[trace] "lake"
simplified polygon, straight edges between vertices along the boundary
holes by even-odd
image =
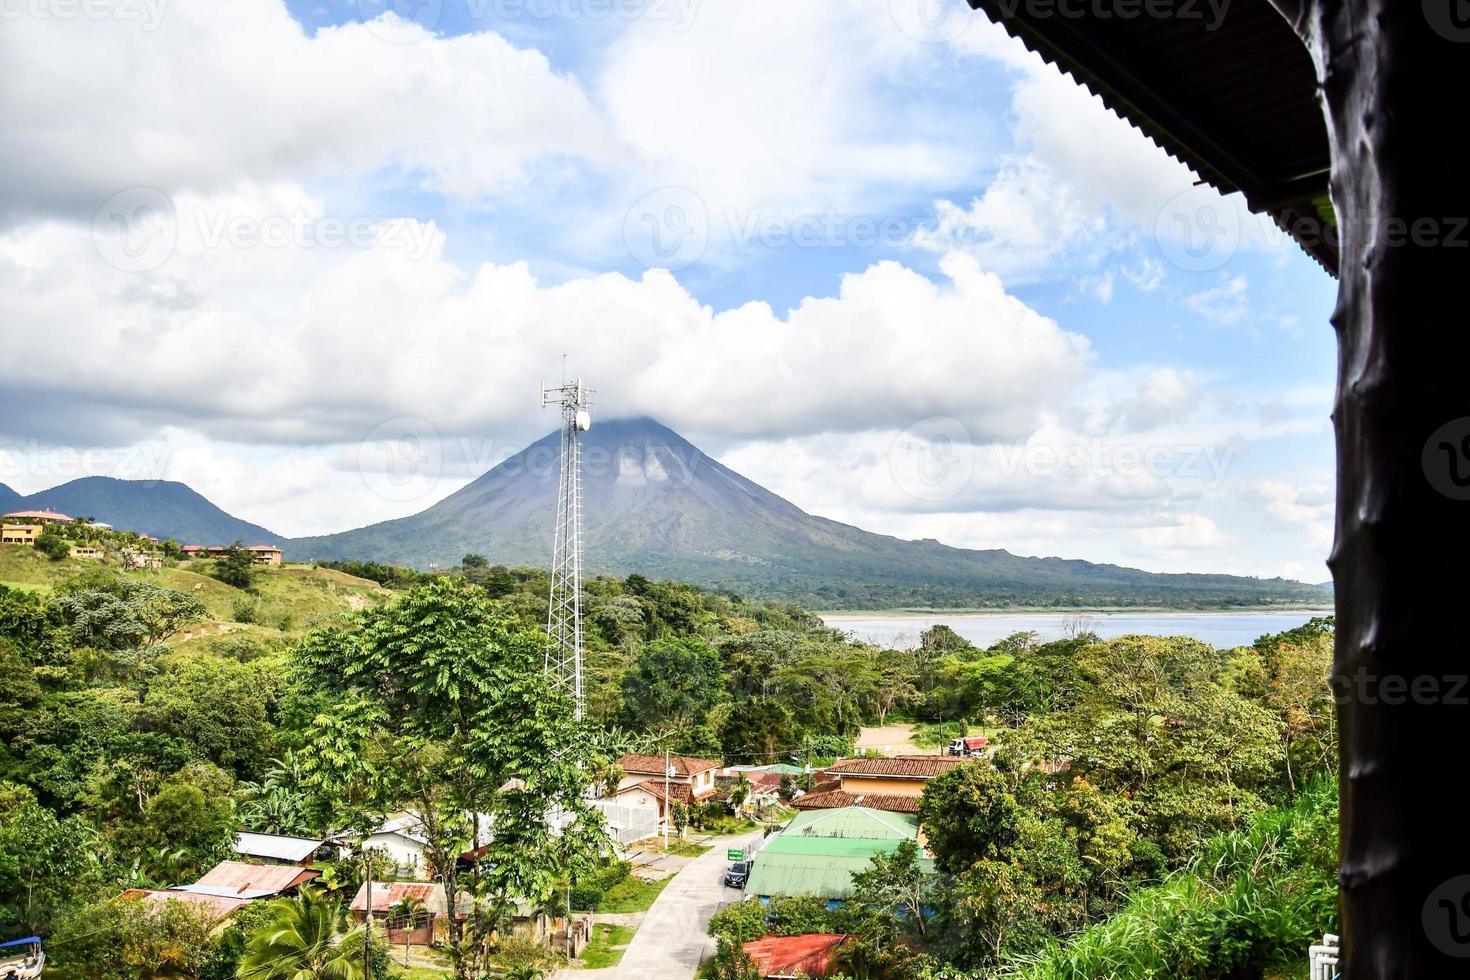
[[[1044,641],[1064,638],[1066,627],[1080,618],[1087,619],[1087,629],[1106,639],[1131,634],[1190,637],[1220,648],[1248,645],[1263,634],[1277,633],[1300,626],[1315,616],[1331,615],[1325,612],[1147,613],[1113,613],[1059,614],[1043,613],[854,615],[831,614],[821,617],[828,626],[850,634],[856,639],[889,648],[910,648],[918,645],[920,632],[936,624],[947,625],[973,644],[984,648],[1014,633],[1028,631],[1038,633]]]

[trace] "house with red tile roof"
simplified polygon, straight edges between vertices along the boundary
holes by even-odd
[[[798,977],[822,978],[832,969],[835,951],[848,937],[844,934],[806,934],[786,937],[769,936],[745,943],[743,948],[747,956],[756,964],[762,978],[773,980],[787,980]]]
[[[25,510],[7,513],[1,516],[4,520],[11,521],[25,522],[38,521],[44,523],[72,523],[74,519],[67,515],[47,509],[41,510]]]
[[[617,763],[624,773],[611,799],[624,806],[656,808],[660,824],[668,818],[668,804],[672,801],[687,804],[701,803],[714,797],[716,792],[716,774],[722,764],[719,760],[680,755],[654,755],[626,754]]]
[[[794,807],[805,810],[824,809],[857,806],[902,813],[917,813],[919,798],[927,781],[966,762],[962,758],[943,756],[900,756],[887,758],[857,758],[841,760],[825,769],[825,778],[836,781],[835,787],[829,782],[792,801]]]

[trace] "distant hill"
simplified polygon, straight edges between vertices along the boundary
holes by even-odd
[[[819,608],[892,608],[922,606],[1151,606],[1201,608],[1255,605],[1314,605],[1330,603],[1331,593],[1318,587],[1280,579],[1264,580],[1222,575],[1167,575],[1077,560],[1019,557],[1002,550],[963,550],[931,540],[905,541],[812,515],[713,460],[670,429],[650,419],[600,422],[584,437],[585,566],[588,571],[676,578],[762,597],[786,598]],[[552,433],[420,514],[342,533],[291,540],[286,545],[288,559],[369,559],[417,567],[454,565],[468,552],[483,554],[494,564],[545,566],[549,565],[557,474],[558,435]]]
[[[85,517],[110,524],[120,530],[130,530],[165,538],[172,537],[182,544],[227,544],[239,540],[249,544],[283,544],[284,538],[260,526],[232,516],[183,483],[168,481],[124,480],[106,477],[86,477],[27,496],[15,495],[12,500],[0,494],[5,510],[50,509],[75,517]]]
[[[6,484],[0,484],[0,509],[5,511],[17,509],[15,504],[22,499],[21,495]]]

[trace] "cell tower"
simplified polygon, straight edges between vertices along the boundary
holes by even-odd
[[[580,434],[590,428],[591,391],[578,380],[553,387],[542,385],[542,407],[555,405],[561,408],[560,471],[547,629],[550,640],[544,667],[556,682],[568,688],[574,699],[577,718],[581,719],[583,708],[583,675],[581,597],[581,542],[582,522]]]

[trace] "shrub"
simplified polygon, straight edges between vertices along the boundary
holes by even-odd
[[[70,551],[70,545],[66,538],[48,527],[36,538],[35,545],[39,551],[52,561],[60,561],[68,556]]]
[[[710,922],[709,933],[722,939],[740,943],[748,942],[766,935],[768,931],[768,914],[766,906],[758,900],[748,900],[733,904],[715,913]]]
[[[254,624],[258,622],[260,617],[260,602],[258,598],[246,595],[238,597],[232,602],[232,616],[235,622],[243,624]]]

